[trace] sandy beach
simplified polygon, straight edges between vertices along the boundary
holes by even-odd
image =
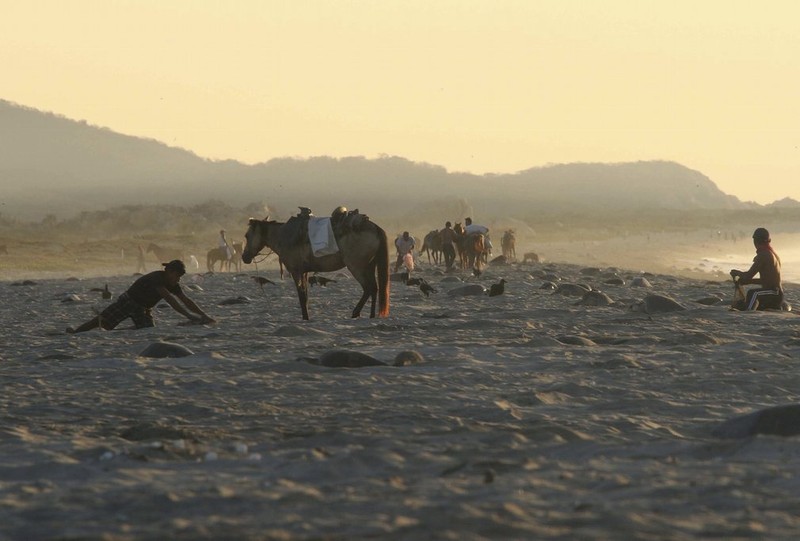
[[[428,299],[415,287],[393,282],[389,319],[348,319],[359,289],[346,272],[327,274],[337,282],[311,290],[311,322],[301,322],[293,286],[270,267],[257,273],[278,283],[260,288],[247,273],[188,274],[183,281],[186,292],[219,321],[215,326],[181,326],[181,318],[162,302],[155,329],[131,330],[126,322],[115,331],[66,335],[65,326],[82,322],[107,304],[93,288],[107,284],[116,295],[132,283],[132,275],[2,281],[0,380],[3,389],[0,434],[0,539],[406,539],[794,539],[800,523],[797,517],[800,465],[798,439],[735,418],[773,407],[798,403],[800,380],[792,366],[800,354],[797,312],[729,312],[730,283],[629,270],[546,262],[541,264],[490,266],[479,279],[467,273],[448,275],[426,265],[416,271],[438,290]],[[331,368],[310,362],[338,349],[359,352],[387,365]],[[447,292],[476,282],[487,288],[501,277],[508,281],[501,296],[454,296]],[[173,358],[143,357],[145,348],[159,341],[182,345],[194,354]],[[614,304],[584,306],[574,292],[578,283],[603,291]],[[658,302],[642,303],[650,295],[670,296],[685,309],[661,313]],[[792,409],[779,419],[785,433],[800,432],[800,418]],[[416,362],[393,367],[397,354],[412,351],[404,357]],[[788,301],[797,300],[797,287],[789,285]],[[541,289],[549,281],[560,289]]]

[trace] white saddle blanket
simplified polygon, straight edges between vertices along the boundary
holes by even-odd
[[[330,217],[310,217],[308,225],[309,240],[311,244],[313,255],[317,257],[338,253],[339,249],[335,239],[331,223]]]

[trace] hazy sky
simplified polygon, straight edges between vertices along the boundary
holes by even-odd
[[[725,0],[484,0],[219,0],[0,0],[0,98],[132,135],[153,138],[209,158],[259,162],[279,157],[396,155],[443,166],[452,171],[506,173],[551,163],[674,160],[706,174],[725,192],[763,204],[788,195],[800,201],[800,3],[795,0],[747,1]]]

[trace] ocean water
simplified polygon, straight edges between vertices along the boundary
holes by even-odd
[[[747,270],[752,263],[752,260],[755,254],[753,253],[733,253],[722,256],[710,257],[705,257],[698,261],[691,262],[694,268],[699,268],[707,271],[711,274],[715,274],[719,271],[726,275],[732,269]],[[792,247],[788,249],[776,249],[782,264],[782,280],[785,282],[800,283],[800,247]]]

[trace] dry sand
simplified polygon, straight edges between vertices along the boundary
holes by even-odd
[[[215,326],[180,326],[181,317],[168,308],[158,309],[157,328],[131,331],[126,321],[117,331],[66,335],[63,328],[84,321],[108,303],[88,289],[106,284],[117,294],[133,282],[130,276],[2,282],[0,377],[2,388],[0,439],[0,539],[455,539],[794,539],[800,529],[800,439],[800,417],[792,410],[777,414],[781,435],[757,434],[770,426],[737,421],[733,429],[719,432],[725,421],[769,407],[799,403],[800,379],[794,365],[800,355],[797,312],[729,312],[729,283],[659,274],[646,276],[651,288],[630,285],[644,267],[618,271],[625,285],[605,284],[612,269],[547,263],[491,267],[479,278],[459,274],[464,281],[488,286],[502,276],[508,282],[503,296],[451,297],[446,291],[464,285],[426,267],[419,271],[438,291],[428,299],[416,288],[393,282],[391,316],[386,320],[348,319],[359,290],[348,274],[327,274],[338,282],[311,290],[311,322],[301,322],[294,288],[273,269],[260,273],[279,283],[261,288],[246,274],[186,275],[187,293],[219,320]],[[389,363],[402,351],[418,351],[421,364],[333,369],[304,361],[338,349],[356,351]],[[609,306],[576,306],[578,298],[539,288],[548,279],[558,283],[583,283],[603,291],[616,303]],[[629,308],[652,293],[673,297],[687,310],[650,314]],[[138,354],[155,341],[177,342],[195,353],[181,358],[145,358]],[[788,301],[797,301],[798,288],[789,285]],[[695,302],[716,296],[720,301],[712,306]],[[62,302],[71,293],[80,300]]]

